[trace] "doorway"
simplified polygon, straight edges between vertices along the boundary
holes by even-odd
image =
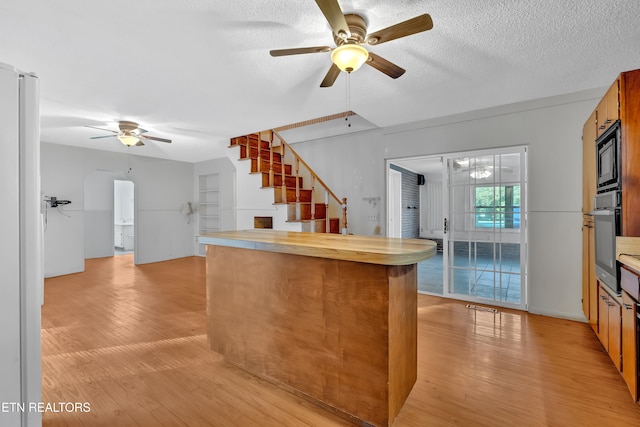
[[[114,255],[116,256],[134,253],[135,244],[134,221],[134,208],[135,204],[134,187],[134,182],[127,180],[115,179],[113,182],[113,213],[114,235]]]
[[[480,302],[526,310],[527,302],[526,167],[526,147],[511,147],[501,149],[392,160],[387,162],[426,176],[420,189],[420,238],[435,240],[439,249],[435,256],[418,264],[418,292],[476,302]]]
[[[443,234],[443,188],[444,172],[442,155],[412,158],[398,159],[389,162],[389,188],[394,187],[391,183],[394,172],[405,177],[396,179],[403,188],[398,188],[397,193],[407,196],[406,200],[398,200],[395,204],[402,209],[406,209],[406,213],[409,218],[414,217],[417,213],[418,219],[417,228],[396,237],[429,239],[437,243],[437,251],[434,256],[418,264],[418,292],[442,296],[444,291]],[[389,194],[389,204],[393,203],[392,198]],[[402,212],[398,212],[398,217],[402,217]]]
[[[85,239],[84,254],[86,259],[109,257],[122,253],[133,254],[135,264],[135,230],[137,226],[135,222],[135,184],[122,172],[97,170],[85,176],[84,185],[84,235]],[[116,239],[116,230],[123,234],[121,239]]]

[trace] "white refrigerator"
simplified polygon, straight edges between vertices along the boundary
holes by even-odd
[[[40,212],[40,140],[39,95],[38,79],[35,75],[23,72],[0,62],[0,196],[3,204],[0,210],[0,426],[7,427],[41,426],[42,418],[36,404],[42,400],[41,377],[41,305],[43,301],[42,224]]]

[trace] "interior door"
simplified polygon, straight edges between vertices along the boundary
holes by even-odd
[[[447,158],[448,188],[446,202],[446,229],[444,247],[447,254],[445,261],[447,266],[446,283],[444,295],[455,298],[526,309],[526,199],[525,148],[508,149],[459,154]]]

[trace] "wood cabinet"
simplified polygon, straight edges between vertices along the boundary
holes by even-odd
[[[640,128],[640,69],[620,74],[620,104],[622,167],[622,236],[640,237],[640,184]]]
[[[198,242],[207,244],[206,263],[208,341],[211,348],[224,356],[225,361],[292,392],[297,396],[343,415],[358,425],[391,426],[417,379],[417,263],[435,255],[436,243],[427,240],[393,239],[320,233],[300,233],[270,230],[247,230],[214,233],[198,236]]]
[[[620,120],[620,159],[622,184],[621,191],[621,219],[622,227],[620,239],[640,237],[640,146],[640,69],[621,73],[613,83],[586,122],[583,128],[583,176],[582,211],[583,215],[582,232],[582,302],[583,312],[617,368],[621,371],[634,399],[638,400],[638,339],[636,326],[638,305],[631,297],[636,295],[640,298],[640,280],[637,275],[629,276],[629,270],[622,269],[621,282],[635,280],[635,288],[625,288],[624,283],[622,296],[612,294],[608,286],[600,286],[595,273],[595,254],[593,218],[589,213],[593,208],[593,199],[596,192],[596,153],[595,140],[609,128],[616,120]]]
[[[591,156],[592,150],[587,146],[609,128],[616,120],[620,119],[621,147],[622,197],[622,236],[640,237],[640,204],[640,192],[638,184],[640,180],[640,149],[640,69],[621,73],[608,90],[587,121],[583,129],[583,214],[589,211],[588,206],[593,203],[593,194],[596,188],[595,161],[595,144],[592,159]],[[595,119],[595,134],[592,124]]]
[[[619,119],[619,109],[620,105],[619,98],[619,79],[616,79],[604,96],[596,108],[597,132],[597,136],[599,136],[607,130],[609,126]]]
[[[582,232],[582,302],[583,312],[594,330],[597,330],[598,318],[598,294],[597,281],[595,273],[595,263],[594,240],[593,217],[589,214],[593,209],[594,196],[596,192],[596,182],[595,143],[597,131],[596,111],[594,111],[584,125],[582,138],[583,150],[583,185],[582,208],[583,217]]]
[[[621,304],[617,302],[614,298],[610,297],[609,302],[608,318],[609,328],[609,342],[608,353],[617,369],[621,372],[622,366],[622,311]]]
[[[637,262],[633,268],[624,263],[629,261],[627,256],[622,256],[623,264],[621,268],[622,308],[622,350],[623,362],[622,371],[623,377],[632,395],[634,401],[637,401],[639,396],[638,371],[638,340],[640,339],[637,328],[638,316],[638,304],[640,300],[640,274],[637,269]]]
[[[622,291],[622,301],[623,305],[622,312],[622,371],[623,377],[632,395],[634,401],[638,401],[637,366],[637,345],[636,328],[637,304],[626,291]]]
[[[609,354],[617,369],[621,372],[622,364],[622,333],[621,329],[622,313],[621,304],[616,297],[612,295],[600,285],[599,290],[599,295],[598,336],[602,344]]]

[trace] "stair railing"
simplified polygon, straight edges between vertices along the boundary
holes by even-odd
[[[300,187],[299,183],[300,169],[301,164],[311,176],[311,219],[315,220],[315,209],[316,183],[324,190],[325,220],[325,230],[328,234],[330,230],[330,217],[329,212],[330,198],[336,201],[342,212],[342,223],[341,234],[348,234],[347,209],[347,198],[340,199],[317,174],[278,132],[270,129],[268,137],[273,150],[276,146],[274,143],[279,142],[282,168],[282,189],[284,201],[286,202],[286,189],[284,165],[285,154],[287,150],[295,158],[294,167],[295,177],[296,199],[296,214],[298,219],[300,214]]]

